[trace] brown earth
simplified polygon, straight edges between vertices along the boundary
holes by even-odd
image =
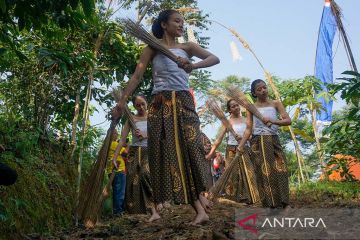
[[[194,216],[193,209],[187,205],[177,205],[165,210],[161,214],[161,219],[152,223],[145,222],[149,216],[145,215],[127,215],[105,219],[98,223],[95,229],[88,230],[79,228],[60,233],[48,239],[134,239],[138,240],[161,239],[174,239],[178,240],[193,239],[235,239],[236,224],[234,220],[235,218],[235,211],[241,208],[249,208],[250,206],[243,204],[237,203],[224,199],[220,199],[214,205],[210,215],[210,221],[200,226],[192,226],[188,225]],[[325,195],[315,201],[309,197],[299,197],[292,193],[291,200],[292,206],[298,208],[304,207],[308,208],[331,207],[360,207],[360,202],[359,198],[339,203],[335,197],[331,195]],[[39,236],[29,236],[29,238],[36,238]]]

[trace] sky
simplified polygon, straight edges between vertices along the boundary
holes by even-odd
[[[278,0],[274,1],[232,0],[217,1],[213,0],[198,0],[198,8],[209,14],[209,18],[237,31],[248,43],[264,66],[270,73],[283,79],[295,79],[314,74],[315,57],[319,26],[325,0],[312,0],[292,1]],[[210,37],[209,50],[220,58],[221,63],[208,69],[212,74],[213,80],[221,80],[232,74],[253,79],[264,78],[263,72],[259,65],[249,51],[242,47],[241,43],[226,29],[214,22],[204,34]],[[343,24],[348,36],[350,44],[356,63],[360,65],[360,0],[338,0],[337,2],[343,13]],[[337,32],[334,39],[333,49],[334,55],[333,63],[334,79],[341,77],[341,72],[351,69],[342,43]],[[229,42],[234,40],[242,57],[241,61],[233,62]],[[217,123],[211,126],[207,126],[204,131],[210,138],[214,138],[217,131],[213,131],[220,125]],[[333,110],[338,110],[344,107],[345,101],[339,100],[334,103]]]
[[[265,67],[270,73],[283,79],[303,78],[307,75],[314,75],[315,56],[319,25],[325,0],[305,0],[299,1],[277,0],[273,1],[261,0],[256,1],[252,0],[198,0],[198,8],[209,14],[209,19],[217,21],[226,26],[235,29],[249,44]],[[240,43],[229,31],[215,23],[209,25],[209,30],[201,34],[210,37],[208,50],[220,58],[221,63],[208,69],[212,74],[212,79],[221,80],[230,75],[237,75],[241,77],[247,77],[251,79],[264,78],[262,69],[248,50],[244,49]],[[360,0],[337,0],[343,12],[343,24],[347,33],[356,63],[360,66]],[[350,68],[342,42],[337,34],[334,40],[333,50],[334,54],[334,79],[341,77],[341,73]],[[233,61],[229,45],[231,41],[235,42],[242,57],[242,61]],[[101,111],[90,118],[93,125],[105,121],[105,114]],[[218,123],[203,129],[210,138],[214,138],[219,125]],[[341,109],[345,104],[342,100],[334,103],[334,110]],[[100,126],[107,129],[110,124],[106,122]]]

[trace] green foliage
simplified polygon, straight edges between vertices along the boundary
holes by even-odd
[[[75,166],[65,162],[64,156],[65,154],[60,145],[56,145],[45,143],[41,145],[34,146],[34,150],[28,152],[22,156],[17,156],[8,148],[0,156],[0,161],[5,163],[16,170],[18,174],[18,180],[14,185],[5,187],[0,185],[0,239],[12,239],[23,238],[22,234],[37,232],[47,233],[56,231],[71,224],[75,192]]]
[[[1,195],[0,210],[0,232],[7,230],[9,234],[28,232],[40,232],[53,231],[70,223],[74,204],[74,195],[76,162],[69,162],[71,132],[76,129],[76,140],[78,144],[83,136],[79,133],[84,107],[84,101],[88,87],[89,80],[93,80],[91,100],[99,105],[111,108],[115,103],[110,93],[112,87],[124,87],[134,71],[139,56],[144,46],[138,44],[136,40],[125,34],[117,21],[111,19],[112,9],[108,9],[105,1],[86,0],[34,1],[8,1],[0,0],[0,143],[7,149],[0,159],[16,169],[21,177],[15,187],[9,187],[9,195]],[[99,147],[102,143],[103,131],[87,122],[88,129],[84,142],[84,153],[83,168],[86,174],[96,159]],[[210,75],[208,71],[195,71],[191,79],[191,84],[195,91],[205,92],[211,84]],[[174,5],[173,1],[157,1],[146,15],[149,19],[168,6],[176,7],[189,6],[196,7],[196,1],[179,1]],[[152,90],[151,67],[146,70],[141,85],[135,90],[149,96]],[[186,19],[195,18],[198,31],[204,28],[206,15],[200,12],[187,14]],[[80,99],[79,105],[79,117],[74,129],[71,124],[74,118],[76,99]],[[206,46],[206,40],[197,31],[196,35],[202,45]],[[77,148],[73,159],[77,159],[79,149]],[[90,115],[98,109],[90,107]],[[131,5],[134,1],[126,1]]]
[[[316,203],[320,207],[340,207],[348,206],[357,207],[360,196],[360,184],[353,182],[348,182],[326,181],[320,181],[316,182],[309,182],[296,186],[291,189],[292,197],[297,202],[302,202],[303,206]]]
[[[333,155],[340,154],[346,156],[352,156],[358,161],[360,161],[360,108],[359,100],[360,96],[360,74],[352,71],[347,71],[343,73],[349,77],[339,78],[343,82],[336,84],[330,85],[329,88],[333,93],[333,94],[340,93],[341,98],[345,100],[348,105],[348,108],[335,116],[330,126],[324,129],[323,133],[325,136],[326,140],[324,144],[325,146],[326,157],[330,164],[335,164],[336,167],[340,168],[342,173],[348,180],[352,181],[351,173],[349,173],[348,164],[343,160],[335,159]]]
[[[353,161],[348,158],[350,157],[340,157],[342,156],[336,157],[335,156],[331,158],[330,159],[327,164],[329,165],[327,166],[331,166],[326,172],[327,175],[331,175],[334,171],[339,171],[340,175],[340,177],[345,179],[345,181],[356,181],[356,179],[352,173],[351,172],[350,167],[352,163],[353,165]]]
[[[47,24],[51,21],[55,22],[61,26],[65,26],[66,24],[74,19],[73,13],[81,7],[85,16],[90,17],[95,13],[95,0],[61,0],[57,1],[45,0],[35,0],[19,1],[21,0],[9,1],[1,0],[0,3],[1,12],[0,18],[0,22],[17,25],[20,30],[27,29],[27,30],[34,29],[41,29],[42,26]]]
[[[342,98],[349,104],[348,109],[336,117],[329,127],[324,130],[324,134],[329,137],[325,145],[326,147],[326,152],[330,155],[338,154],[349,155],[354,157],[360,159],[360,111],[359,96],[360,98],[360,74],[356,72],[347,71],[342,73],[351,77],[345,78],[339,78],[344,81],[340,83],[332,85],[330,87],[334,94],[340,92]]]

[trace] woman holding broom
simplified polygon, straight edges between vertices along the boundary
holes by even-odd
[[[253,116],[254,126],[252,132],[253,136],[251,140],[251,148],[254,154],[257,173],[259,192],[263,206],[275,208],[281,207],[285,208],[289,206],[289,190],[288,173],[285,155],[279,140],[278,133],[278,126],[287,126],[291,124],[291,120],[284,107],[280,101],[273,101],[268,98],[268,92],[266,84],[263,80],[257,79],[251,83],[251,93],[256,99],[255,105],[264,118],[261,122],[257,117]],[[280,114],[281,120],[277,119]],[[271,124],[269,128],[269,123]]]
[[[257,188],[255,172],[253,165],[250,148],[248,144],[248,140],[251,134],[252,128],[252,116],[248,110],[246,119],[241,116],[239,103],[233,99],[227,100],[227,110],[230,114],[229,122],[237,135],[235,136],[231,133],[229,133],[226,150],[225,171],[210,191],[215,195],[224,194],[227,199],[238,202],[244,202],[251,204],[259,201],[259,196]],[[217,148],[222,141],[227,131],[227,129],[223,126],[219,135],[211,149],[210,153],[205,157],[208,159],[212,158]],[[239,158],[234,159],[237,151],[239,151]]]
[[[113,166],[117,168],[117,164],[116,159],[120,151],[123,147],[131,128],[132,135],[132,143],[129,150],[128,156],[128,160],[126,165],[127,171],[125,198],[125,208],[129,214],[146,214],[148,209],[150,209],[152,214],[149,220],[150,222],[159,219],[160,217],[156,210],[153,199],[153,191],[151,185],[148,158],[147,114],[147,103],[144,96],[139,95],[134,97],[132,101],[137,113],[133,118],[136,128],[134,129],[130,127],[129,120],[126,122],[122,132],[122,137],[118,145],[114,155]]]
[[[176,10],[165,10],[159,14],[152,27],[152,32],[161,42],[165,46],[178,56],[178,65],[164,55],[149,47],[145,48],[141,56],[134,73],[129,81],[124,93],[113,114],[115,118],[121,115],[127,99],[134,91],[139,84],[146,68],[152,61],[153,79],[154,87],[152,93],[152,100],[148,111],[148,131],[149,161],[154,198],[156,204],[164,203],[170,201],[179,204],[184,203],[193,205],[196,215],[191,224],[196,225],[208,221],[209,217],[205,211],[209,203],[202,195],[206,188],[206,177],[203,172],[206,167],[204,149],[201,142],[200,123],[189,89],[189,73],[195,69],[209,67],[220,62],[218,58],[195,43],[178,44],[175,39],[183,34],[184,19]],[[194,56],[203,60],[193,64],[189,59]]]

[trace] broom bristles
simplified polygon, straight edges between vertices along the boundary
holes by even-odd
[[[136,23],[132,20],[128,18],[125,18],[121,20],[126,31],[135,37],[139,39],[149,45],[149,46],[165,55],[172,60],[177,63],[178,61],[178,57],[167,48],[156,38],[145,30],[141,25]]]
[[[233,86],[226,88],[226,92],[228,96],[236,101],[254,115],[262,121],[263,121],[264,117],[263,116],[258,110],[255,105],[249,102],[245,94],[239,89]]]
[[[232,161],[231,161],[229,166],[227,166],[225,170],[220,177],[216,182],[214,186],[209,189],[209,193],[210,192],[212,197],[216,198],[221,195],[221,193],[225,188],[234,169],[238,163],[238,161],[240,157],[240,153],[237,151],[235,156]]]
[[[106,137],[98,155],[97,160],[93,166],[91,173],[86,180],[80,194],[79,204],[77,208],[78,213],[87,228],[94,228],[98,218],[99,213],[107,194],[105,193],[108,191],[110,184],[108,184],[103,190],[102,185],[104,177],[104,171],[106,167],[108,158],[108,154],[111,143],[111,138],[118,122],[119,121],[112,121],[109,129],[108,129]],[[136,126],[132,116],[126,104],[125,109],[125,113],[129,120],[130,125]],[[113,89],[112,94],[117,103],[121,97],[121,90],[117,90]],[[112,182],[114,175],[114,171],[110,178],[110,183]]]
[[[93,166],[91,173],[86,180],[81,191],[78,208],[78,213],[87,228],[91,228],[95,226],[97,219],[101,206],[102,184],[104,177],[104,170],[106,166],[108,153],[110,147],[111,139],[114,130],[117,123],[116,121],[113,121],[109,129],[108,129],[106,137],[102,146],[99,152],[96,163]]]
[[[214,99],[209,99],[206,103],[208,107],[214,114],[222,123],[226,128],[226,129],[232,133],[234,137],[237,135],[229,121],[227,119],[223,111],[222,110],[218,105]]]

